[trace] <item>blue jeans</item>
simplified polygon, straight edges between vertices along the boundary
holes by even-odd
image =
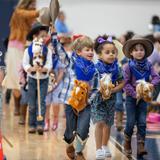
[[[41,110],[41,115],[43,116],[43,120],[41,121],[37,121],[38,111],[38,106],[37,99],[38,101],[37,90],[37,80],[29,77],[28,84],[28,95],[29,111],[29,125],[30,127],[34,127],[35,128],[38,124],[38,126],[42,126],[43,128],[44,124],[44,121],[46,109],[45,99],[47,94],[48,86],[48,78],[40,80],[40,96],[41,102],[40,100]]]
[[[116,102],[115,107],[116,105],[116,111],[119,112],[123,112],[124,111],[123,102],[123,93],[124,92],[120,91],[116,93]]]
[[[124,133],[131,137],[133,133],[134,126],[136,123],[137,127],[137,135],[139,135],[141,137],[145,138],[146,132],[146,123],[147,107],[147,103],[145,101],[141,100],[140,100],[138,104],[136,106],[136,99],[132,98],[131,96],[127,96],[126,99],[126,108],[127,118],[125,130],[124,132],[126,132]]]
[[[82,141],[86,140],[88,136],[90,124],[90,115],[91,109],[90,111],[90,106],[88,106],[83,110],[80,112],[79,112],[78,116],[75,114],[71,106],[70,105],[66,105],[65,111],[66,115],[66,129],[64,135],[64,140],[69,144],[73,142],[75,137],[74,131],[79,137],[80,137]]]

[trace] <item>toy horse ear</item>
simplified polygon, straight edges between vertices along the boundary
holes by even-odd
[[[43,43],[43,39],[41,37],[39,40],[40,43]]]
[[[74,81],[75,86],[76,85],[80,84],[79,83],[79,82],[76,78]]]
[[[37,37],[35,38],[34,38],[33,42],[37,42],[38,41]]]

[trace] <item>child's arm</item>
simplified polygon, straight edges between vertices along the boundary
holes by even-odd
[[[160,82],[160,76],[156,73],[155,72],[153,66],[151,68],[151,78],[152,76],[151,84],[153,84],[155,86],[159,84]]]
[[[69,65],[70,61],[70,60],[65,50],[60,42],[58,41],[57,34],[55,31],[54,27],[52,25],[51,33],[52,31],[51,36],[52,37],[51,40],[52,44],[55,49],[56,54],[60,55],[59,56],[60,61],[67,67]]]
[[[114,88],[113,88],[111,92],[114,93],[118,92],[118,91],[122,90],[125,84],[125,81],[123,80]]]
[[[28,52],[28,47],[24,52],[22,65],[25,71],[31,73],[32,72],[36,72],[36,68],[31,66],[29,62],[29,58],[30,60]]]
[[[89,97],[88,102],[90,105],[91,103],[95,97],[100,88],[100,82],[99,84],[100,78],[98,71],[95,72],[97,73],[95,73],[93,78],[91,82],[91,88]]]
[[[131,84],[131,75],[128,63],[126,66],[125,64],[125,67],[123,69],[123,75],[125,84],[124,85],[124,90],[126,94],[134,98],[136,98],[136,92],[132,85]]]

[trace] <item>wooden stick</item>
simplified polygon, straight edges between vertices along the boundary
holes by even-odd
[[[11,142],[3,135],[2,137],[7,143],[12,149],[13,147],[13,146]]]
[[[41,103],[40,99],[41,101],[40,96],[40,85],[39,72],[36,72],[37,76],[37,88],[38,102],[38,112],[37,121],[42,121],[43,119],[42,115],[41,114]]]

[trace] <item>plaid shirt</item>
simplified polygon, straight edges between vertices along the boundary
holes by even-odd
[[[76,59],[73,55],[70,59],[68,56],[63,47],[57,40],[56,35],[52,36],[52,43],[55,49],[56,47],[57,51],[57,52],[60,57],[61,62],[66,66],[66,72],[64,77],[63,88],[60,94],[60,100],[65,103],[63,104],[68,104],[68,100],[71,95],[72,90],[74,86],[74,80],[76,79],[76,75],[74,71],[74,64]],[[91,89],[89,95],[88,103],[90,104],[92,100],[93,100],[97,93],[99,89],[99,74],[97,70],[96,71],[93,77],[89,82]]]

